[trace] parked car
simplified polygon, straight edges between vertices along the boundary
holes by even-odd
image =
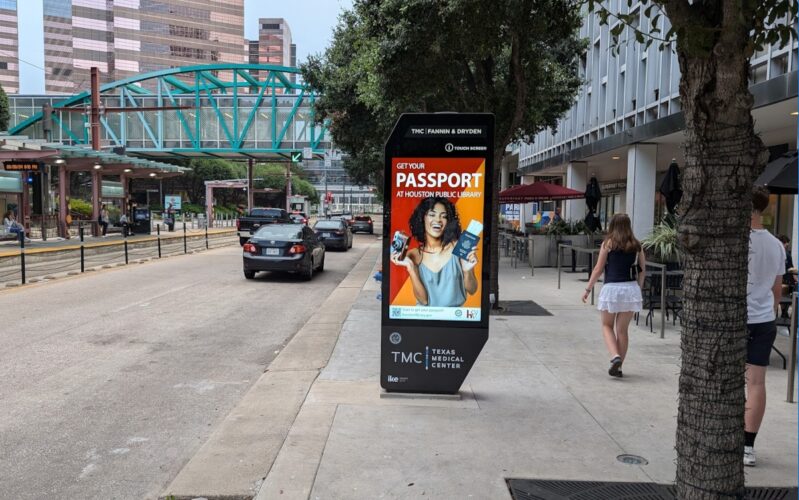
[[[289,214],[289,216],[293,222],[297,224],[308,225],[308,219],[305,213],[297,212]]]
[[[373,222],[372,218],[367,215],[358,215],[354,217],[352,227],[352,231],[353,233],[362,231],[370,234],[374,234]]]
[[[339,217],[350,227],[352,227],[354,220],[353,214],[345,212]]]
[[[245,216],[239,217],[236,222],[237,232],[241,245],[244,245],[250,238],[260,227],[268,224],[283,223],[291,223],[292,221],[285,209],[277,208],[254,208]]]
[[[311,279],[315,270],[324,271],[325,247],[311,228],[291,223],[285,224],[281,223],[267,225],[259,228],[243,246],[243,271],[246,279],[253,279],[258,271],[289,271],[298,273],[307,280]]]
[[[348,226],[343,219],[318,220],[314,226],[314,231],[319,239],[329,248],[338,248],[346,250],[352,247],[353,241],[353,235]]]

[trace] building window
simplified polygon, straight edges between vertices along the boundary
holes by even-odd
[[[261,25],[261,29],[266,30],[277,30],[281,29],[279,24],[269,24],[265,23]]]
[[[0,62],[0,70],[7,70],[8,68],[8,63],[6,62]]]
[[[758,65],[751,68],[750,73],[750,83],[753,84],[761,83],[767,79],[767,64],[763,63]]]

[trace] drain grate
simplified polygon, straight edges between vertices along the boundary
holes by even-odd
[[[627,454],[623,454],[616,457],[617,461],[630,465],[647,465],[648,461],[644,458],[636,455]]]
[[[551,313],[533,301],[529,300],[519,300],[515,301],[500,301],[498,309],[491,310],[491,315],[510,316],[552,316]]]
[[[514,500],[668,500],[676,500],[676,492],[673,485],[663,485],[652,483],[609,482],[589,481],[533,480],[527,479],[507,479],[508,486]],[[753,487],[746,490],[746,500],[792,500],[797,498],[798,488]]]

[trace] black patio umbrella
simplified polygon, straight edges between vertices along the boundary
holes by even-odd
[[[682,197],[683,193],[681,189],[679,168],[675,159],[673,159],[664,178],[660,186],[659,191],[664,197],[666,202],[666,207],[669,213],[674,215],[676,207],[679,203]]]
[[[774,194],[797,194],[797,170],[798,166],[797,159],[797,152],[793,151],[785,154],[768,163],[764,170],[755,182],[755,185],[759,185],[767,187],[769,191]]]
[[[593,175],[587,186],[585,193],[586,206],[590,212],[596,212],[598,206],[601,199],[601,190],[598,181]]]
[[[585,224],[589,231],[594,232],[601,229],[601,224],[599,219],[595,214],[601,199],[601,190],[598,181],[595,176],[592,176],[586,188],[585,195],[585,199],[588,212],[584,220]]]

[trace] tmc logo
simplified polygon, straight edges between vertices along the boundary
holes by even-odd
[[[420,352],[404,352],[392,351],[393,360],[395,363],[414,364],[423,364],[423,354]]]

